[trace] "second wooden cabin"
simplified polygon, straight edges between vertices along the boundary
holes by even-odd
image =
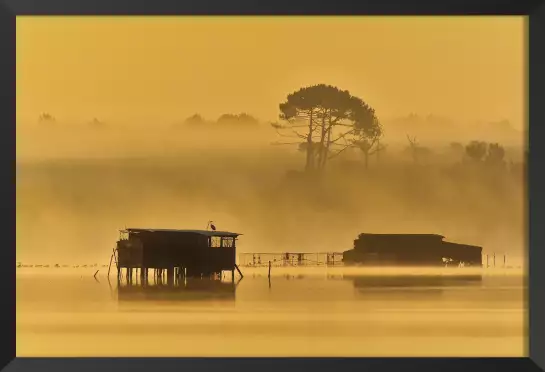
[[[447,265],[482,266],[482,247],[446,242],[443,236],[434,234],[373,234],[361,233],[354,242],[354,249],[343,252],[343,262],[348,265],[355,264],[385,266],[443,266]]]

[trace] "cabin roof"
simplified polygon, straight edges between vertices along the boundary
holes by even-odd
[[[451,248],[470,249],[478,249],[482,250],[482,247],[480,246],[465,244],[450,242],[447,241],[443,242],[443,247],[447,248]]]
[[[183,230],[175,229],[164,229],[142,228],[125,228],[122,232],[134,233],[147,232],[166,232],[170,233],[191,234],[198,234],[210,237],[216,236],[219,237],[236,237],[242,235],[242,234],[231,232],[222,231],[206,230],[195,230],[187,229]]]
[[[363,233],[359,234],[359,237],[372,236],[374,236],[384,238],[394,238],[403,237],[422,238],[431,238],[431,237],[444,239],[445,237],[441,235],[437,234],[386,234],[366,233]]]

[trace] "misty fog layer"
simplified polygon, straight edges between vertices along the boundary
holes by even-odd
[[[107,262],[120,230],[125,227],[186,228],[205,229],[208,220],[213,220],[219,230],[229,230],[241,233],[239,248],[240,252],[321,251],[343,251],[351,248],[358,233],[438,233],[455,242],[482,245],[485,253],[506,253],[521,258],[525,248],[525,187],[522,140],[519,146],[507,148],[506,159],[510,166],[498,169],[467,163],[461,155],[445,144],[432,147],[425,159],[415,165],[402,143],[387,147],[379,161],[373,157],[365,170],[360,153],[349,151],[331,161],[321,176],[302,175],[305,155],[294,146],[273,146],[274,133],[264,130],[199,131],[175,128],[164,131],[125,130],[73,130],[44,128],[18,133],[17,194],[17,261],[54,263]]]
[[[341,251],[349,249],[359,232],[438,233],[453,241],[484,246],[484,252],[508,253],[520,258],[524,253],[525,222],[524,133],[525,125],[525,22],[523,17],[148,17],[17,17],[17,155],[17,260],[36,263],[107,262],[120,230],[125,227],[180,228],[204,228],[211,219],[219,229],[240,232],[239,251]],[[380,152],[364,161],[360,152],[348,150],[329,162],[320,176],[304,174],[306,154],[273,131],[269,123],[279,119],[279,106],[290,93],[309,85],[326,83],[350,92],[374,109],[381,124]],[[466,160],[463,147],[474,140],[500,144],[505,151],[504,167],[494,167]],[[311,58],[301,56],[303,42]],[[242,116],[248,125],[238,127]]]

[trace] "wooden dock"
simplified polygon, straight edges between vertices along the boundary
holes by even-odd
[[[273,253],[269,252],[263,253],[252,253],[239,253],[239,265],[242,267],[268,267],[270,262],[272,267],[295,267],[346,266],[343,262],[343,252],[320,252],[316,253],[302,252],[295,252]],[[483,268],[508,268],[506,254],[488,253],[490,254],[482,254]]]
[[[306,252],[262,253],[255,253],[239,253],[239,265],[245,267],[268,267],[270,262],[271,266],[278,267],[320,266],[337,266],[342,265],[343,252],[324,252],[312,253]]]

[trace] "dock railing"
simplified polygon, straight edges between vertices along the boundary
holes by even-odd
[[[343,252],[325,252],[311,253],[307,252],[261,253],[251,253],[239,253],[239,266],[244,267],[269,267],[269,260],[272,267],[321,266],[343,266]],[[482,255],[482,268],[509,268],[512,266],[508,265],[507,254],[503,253],[488,253]]]
[[[342,265],[343,252],[320,252],[316,253],[302,252],[295,252],[273,253],[239,253],[239,265],[245,267],[269,267],[269,260],[272,267],[284,267],[307,266],[335,266]]]

